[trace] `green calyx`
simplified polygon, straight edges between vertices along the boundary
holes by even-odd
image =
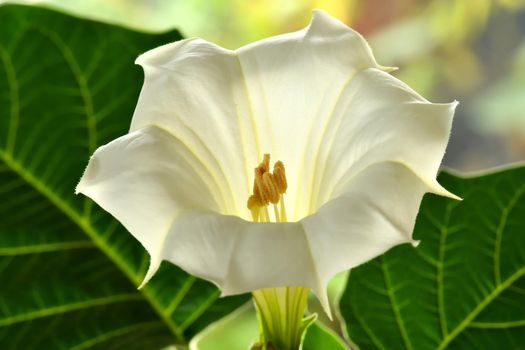
[[[297,350],[301,349],[305,334],[307,329],[317,318],[316,313],[304,318],[309,293],[310,289],[303,287],[281,287],[279,288],[267,288],[254,291],[253,296],[258,316],[260,337],[259,342],[252,346],[251,350]]]

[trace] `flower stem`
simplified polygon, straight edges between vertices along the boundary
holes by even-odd
[[[282,287],[278,288],[266,288],[257,290],[252,292],[257,311],[259,320],[260,336],[259,343],[252,347],[253,350],[299,350],[307,328],[315,318],[316,316],[303,319],[308,299],[309,289],[304,287]]]

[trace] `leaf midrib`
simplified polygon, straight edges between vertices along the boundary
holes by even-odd
[[[0,247],[0,256],[5,256],[26,255],[40,253],[54,252],[57,251],[79,249],[86,249],[95,248],[93,242],[87,241],[73,241],[67,242],[59,242],[40,244],[10,247]]]
[[[381,268],[384,281],[388,297],[393,311],[397,326],[404,343],[406,350],[412,350],[413,348],[405,326],[405,324],[401,315],[401,309],[398,305],[395,295],[395,291],[392,285],[388,265],[385,260],[383,255],[381,258]]]
[[[496,284],[501,284],[501,247],[503,238],[503,234],[507,225],[508,216],[518,202],[521,197],[525,194],[525,184],[516,191],[514,195],[509,202],[502,210],[501,218],[496,231],[496,235],[493,261],[494,259],[494,278]]]

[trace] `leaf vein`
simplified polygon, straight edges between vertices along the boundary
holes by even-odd
[[[54,315],[93,307],[134,300],[141,300],[141,295],[138,293],[115,295],[66,304],[44,308],[33,311],[4,318],[0,318],[0,327],[10,326],[17,323],[29,321],[36,319]]]
[[[397,303],[395,295],[395,291],[393,290],[389,271],[383,254],[381,258],[381,267],[385,284],[386,289],[393,312],[401,335],[405,345],[406,349],[411,350],[413,349],[411,342],[406,330],[403,318],[401,316],[401,311]]]
[[[517,280],[525,274],[525,267],[523,267],[501,283],[474,308],[452,332],[450,332],[448,336],[444,338],[442,342],[438,346],[437,350],[442,350],[446,348],[464,329],[468,327],[471,323],[485,308],[487,306],[498,296],[505,290],[509,287]]]
[[[497,285],[501,284],[501,248],[503,233],[506,227],[509,214],[518,202],[519,199],[524,195],[525,191],[525,184],[516,191],[514,195],[509,202],[502,210],[501,218],[496,232],[496,237],[494,245],[494,274],[495,284]]]

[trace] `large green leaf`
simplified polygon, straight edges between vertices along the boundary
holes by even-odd
[[[188,275],[170,264],[164,264],[159,274],[141,292],[136,289],[148,265],[148,256],[140,245],[114,220],[85,197],[73,195],[74,188],[90,156],[98,146],[126,133],[143,79],[142,70],[133,64],[135,58],[144,51],[181,38],[176,32],[159,35],[147,35],[107,25],[77,19],[43,9],[17,6],[2,6],[0,13],[0,349],[154,349],[172,343],[183,343],[209,323],[228,313],[246,298],[218,299],[219,291],[211,285]]]
[[[406,245],[395,248],[384,255],[352,271],[341,305],[342,314],[346,320],[349,337],[363,349],[525,349],[525,166],[475,178],[461,178],[445,173],[440,176],[440,182],[448,189],[462,197],[462,202],[431,195],[424,198],[415,228],[415,237],[422,243],[416,248]]]

